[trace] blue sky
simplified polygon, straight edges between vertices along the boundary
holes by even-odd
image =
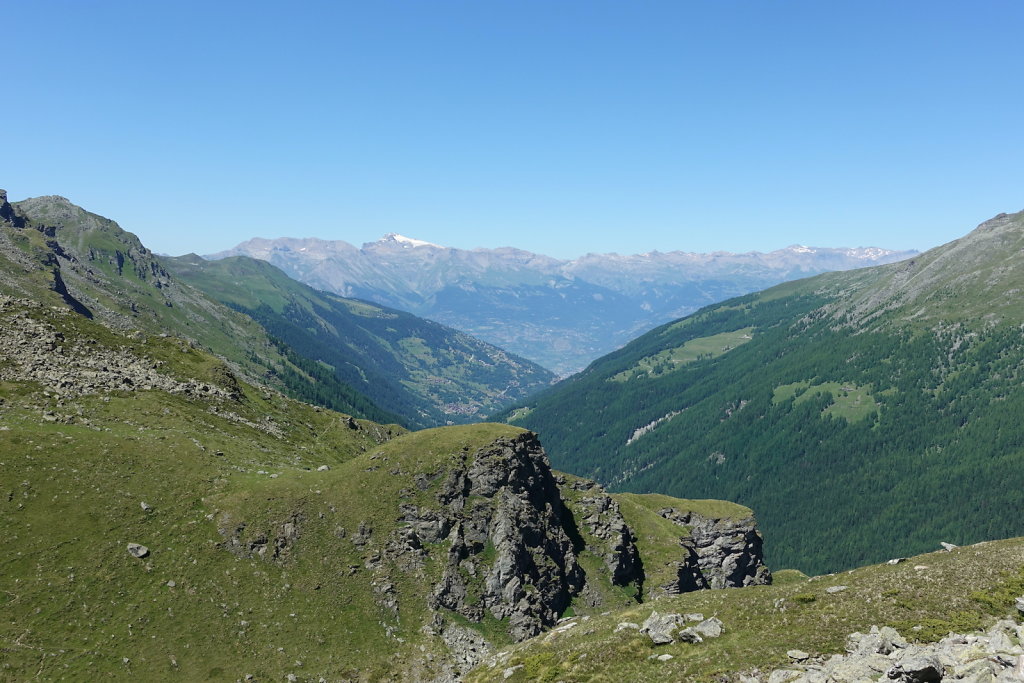
[[[391,231],[459,248],[513,245],[561,258],[596,252],[770,250],[792,244],[929,248],[959,236],[996,212],[1024,210],[1024,54],[1019,41],[1024,2],[711,0],[662,2],[514,0],[327,2],[126,2],[34,0],[3,5],[5,98],[0,117],[4,152],[0,180],[13,199],[54,193],[116,220],[158,253],[216,252],[251,237],[312,236],[361,244]]]

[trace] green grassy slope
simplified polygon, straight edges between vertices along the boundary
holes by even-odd
[[[1019,508],[1024,475],[1024,344],[1020,331],[1024,315],[1018,296],[1024,281],[1024,215],[1016,214],[994,218],[963,239],[899,264],[815,277],[707,308],[682,321],[658,328],[503,417],[540,433],[556,467],[595,478],[620,490],[733,500],[757,510],[771,567],[796,567],[815,574],[928,549],[941,540],[961,543],[1024,534],[1024,520],[1006,511]],[[634,371],[660,354],[752,328],[751,339],[716,356],[693,360],[662,373]]]
[[[222,362],[169,337],[126,338],[72,314],[29,308],[29,315],[55,325],[67,341],[89,338],[95,350],[118,349],[160,362],[162,375],[221,383],[240,392],[238,399],[200,399],[158,391],[118,391],[81,396],[30,382],[8,380],[0,385],[0,514],[9,547],[0,571],[0,640],[3,646],[1,679],[66,678],[80,680],[131,676],[153,680],[176,676],[184,680],[234,680],[248,673],[279,678],[303,659],[308,671],[337,666],[324,643],[346,643],[356,651],[361,647],[370,666],[383,660],[371,643],[352,637],[340,615],[359,608],[348,605],[357,592],[334,580],[327,570],[244,559],[225,550],[215,519],[219,502],[245,490],[265,491],[268,482],[292,482],[315,471],[324,496],[305,489],[304,498],[345,504],[334,471],[316,472],[321,464],[336,468],[402,430],[354,421],[230,379]],[[138,560],[127,553],[128,542],[148,546],[150,555]]]
[[[5,193],[0,199],[5,219],[0,221],[0,292],[67,307],[116,329],[179,336],[228,360],[233,367],[252,380],[270,385],[303,399],[379,421],[394,421],[396,417],[320,366],[271,337],[250,317],[227,308],[171,275],[134,234],[124,231],[113,221],[85,210],[58,196],[37,197],[8,205]]]
[[[208,262],[194,255],[162,260],[175,275],[225,304],[252,317],[271,333],[302,355],[324,364],[339,380],[359,390],[383,408],[401,416],[408,426],[423,427],[471,421],[547,386],[554,376],[539,366],[452,329],[403,312],[318,291],[296,281],[268,263],[243,256]]]

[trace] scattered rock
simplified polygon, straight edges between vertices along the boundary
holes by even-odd
[[[896,565],[905,561],[906,561],[906,558],[905,558],[899,557],[901,558],[895,558],[888,560],[886,564],[891,565]]]
[[[677,633],[676,638],[681,642],[694,644],[703,642],[703,639],[699,633],[692,627],[688,627]]]
[[[327,465],[322,465],[317,468],[317,471],[329,471],[330,467]]]
[[[678,614],[660,614],[656,611],[652,611],[651,615],[644,622],[640,629],[640,633],[647,634],[655,645],[667,644],[673,642],[673,635],[676,630],[682,621],[682,617]]]
[[[835,594],[847,590],[849,586],[841,585],[836,585],[838,586],[833,586],[826,588],[826,593],[831,594]]]
[[[784,683],[795,680],[807,683],[862,681],[897,681],[901,683],[927,683],[944,680],[961,680],[976,683],[995,683],[1023,680],[1024,653],[1024,649],[1012,640],[1024,631],[1024,627],[1010,620],[1003,620],[996,623],[988,632],[964,635],[952,633],[936,643],[925,645],[911,645],[891,627],[872,627],[869,633],[854,633],[847,637],[846,655],[833,655],[825,664],[808,662],[806,653],[794,649],[787,653],[795,663],[794,667],[773,671],[767,679],[767,683]]]
[[[886,675],[889,679],[909,683],[927,683],[933,681],[940,681],[943,676],[943,667],[937,655],[927,651],[923,648],[916,648],[905,651],[898,664],[889,670]]]
[[[957,545],[945,542],[941,542],[940,544],[945,551],[949,552],[959,547]]]
[[[127,543],[127,549],[129,554],[136,558],[145,558],[150,554],[150,550],[146,546],[135,543]]]
[[[143,501],[139,503],[141,508],[144,512],[149,512],[153,510],[152,506],[148,505],[146,502]]]
[[[632,622],[620,622],[613,631],[616,633],[625,630],[629,629],[638,630],[641,628],[640,625]]]
[[[514,675],[518,670],[524,668],[524,665],[517,665],[515,666],[506,668],[503,672],[503,678],[507,679]]]
[[[723,631],[723,624],[717,617],[712,617],[692,627],[692,630],[704,638],[715,638],[720,637]]]
[[[656,660],[663,662],[669,661],[674,658],[674,656],[670,654],[662,654],[657,656]]]

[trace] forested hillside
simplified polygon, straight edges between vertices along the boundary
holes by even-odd
[[[408,313],[316,290],[293,279],[269,263],[242,256],[208,262],[195,254],[162,260],[173,274],[219,301],[257,321],[275,339],[281,340],[308,364],[307,372],[332,380],[313,386],[317,394],[299,397],[322,404],[332,397],[318,390],[338,384],[354,387],[410,428],[418,428],[469,422],[544,388],[554,379],[553,374],[536,364],[459,331]]]
[[[1024,481],[1024,347],[1019,293],[1024,282],[1024,220],[1018,214],[998,216],[962,239],[904,263],[816,277],[719,304],[649,333],[504,417],[540,433],[557,468],[596,478],[620,490],[733,500],[756,509],[765,532],[769,565],[813,572],[831,571],[926,550],[940,541],[963,543],[1024,533],[1024,521],[1015,513]]]

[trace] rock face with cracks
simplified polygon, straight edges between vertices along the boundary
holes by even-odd
[[[438,509],[404,509],[404,520],[425,543],[446,538],[449,543],[445,570],[431,597],[432,607],[449,609],[474,622],[482,620],[485,614],[508,621],[510,635],[518,641],[537,634],[545,627],[552,625],[584,585],[584,576],[565,525],[569,514],[563,504],[543,450],[533,433],[524,433],[513,438],[499,439],[464,460],[466,466],[449,471],[437,494]]]
[[[763,540],[753,517],[743,519],[709,518],[692,511],[681,512],[673,508],[665,508],[659,511],[659,515],[690,530],[689,536],[680,541],[687,555],[679,565],[678,582],[662,588],[669,594],[708,588],[715,589],[756,585],[765,585],[771,583],[771,573],[763,561]]]

